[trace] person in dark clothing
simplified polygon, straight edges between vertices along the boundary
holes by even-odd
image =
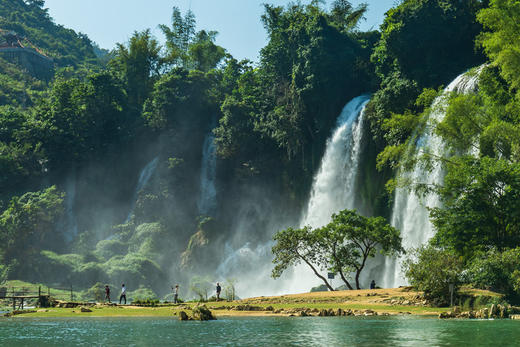
[[[124,303],[126,306],[126,289],[125,284],[122,284],[121,293],[119,300],[119,304],[121,304],[122,299],[124,298]]]
[[[173,286],[172,289],[174,292],[174,303],[177,304],[178,302],[178,294],[179,286],[177,283],[174,288]]]
[[[376,287],[376,285],[375,280],[372,280],[370,284],[370,289],[375,289]]]
[[[110,289],[108,285],[106,285],[105,288],[105,300],[109,301],[107,302],[110,303],[111,303],[110,296]]]
[[[219,301],[220,299],[221,287],[219,283],[217,281],[216,288],[216,300]]]

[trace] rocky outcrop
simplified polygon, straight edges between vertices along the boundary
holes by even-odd
[[[190,320],[206,321],[209,320],[216,320],[216,319],[210,310],[204,305],[200,305],[193,307],[191,314],[189,315],[184,311],[180,311],[179,314],[179,320],[185,321]]]
[[[195,307],[192,312],[193,318],[195,320],[205,321],[208,320],[214,320],[216,319],[213,315],[211,311],[204,305],[200,305]]]
[[[186,312],[182,311],[180,311],[179,314],[179,320],[184,321],[190,320],[189,319],[189,317]]]
[[[440,319],[460,318],[475,319],[499,319],[512,318],[516,314],[516,309],[508,305],[499,305],[492,304],[489,308],[487,307],[474,311],[469,311],[461,312],[460,307],[454,307],[451,312],[443,312],[438,315]]]

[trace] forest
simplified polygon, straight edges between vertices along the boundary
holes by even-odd
[[[99,283],[117,285],[124,282],[152,297],[164,297],[175,282],[184,289],[217,280],[237,283],[238,295],[248,295],[247,280],[270,275],[273,266],[271,248],[276,231],[298,226],[339,114],[348,102],[359,95],[371,95],[364,109],[363,145],[357,175],[355,206],[359,213],[391,224],[399,192],[405,190],[421,198],[435,195],[440,203],[426,207],[434,235],[427,243],[407,249],[403,267],[408,283],[443,302],[450,284],[496,290],[514,301],[520,297],[520,17],[520,0],[404,0],[388,11],[379,30],[365,32],[358,30],[369,5],[354,6],[346,0],[334,0],[330,6],[316,0],[290,3],[285,6],[266,5],[261,19],[269,40],[261,50],[259,61],[237,60],[215,42],[218,33],[209,28],[197,31],[195,14],[172,8],[171,23],[157,23],[165,38],[164,45],[147,30],[133,32],[129,41],[104,51],[86,36],[55,23],[41,0],[13,0],[0,2],[0,33],[13,30],[54,62],[53,78],[40,79],[0,52],[0,281],[14,279],[88,289]],[[478,80],[477,86],[468,93],[446,88],[464,72]],[[418,166],[427,173],[442,169],[443,183],[418,181],[408,173]],[[422,146],[424,134],[433,134],[445,143],[441,154]],[[370,257],[372,273],[381,284],[386,260]],[[284,289],[283,279],[270,288],[274,293]],[[432,113],[446,114],[432,124]],[[404,249],[406,232],[393,229],[402,236]]]

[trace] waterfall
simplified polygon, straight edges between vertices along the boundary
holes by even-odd
[[[359,164],[363,126],[364,107],[369,102],[369,96],[364,95],[355,98],[344,107],[338,119],[336,128],[332,136],[327,142],[326,150],[318,172],[314,179],[310,198],[304,216],[301,222],[301,226],[310,226],[314,228],[324,226],[330,222],[332,214],[344,209],[355,209],[355,194],[356,176]]]
[[[356,183],[359,163],[361,156],[361,149],[364,119],[364,108],[369,100],[369,95],[362,95],[351,100],[343,109],[337,120],[337,124],[332,136],[328,139],[325,152],[318,171],[314,178],[309,201],[299,226],[309,226],[316,228],[326,225],[330,222],[332,214],[345,209],[355,209]],[[289,292],[307,292],[313,286],[323,284],[307,266],[302,264],[296,268],[293,278],[290,284]],[[333,286],[340,283],[333,282]]]
[[[213,128],[216,126],[212,126],[212,128],[205,137],[203,145],[202,160],[200,178],[200,193],[197,204],[200,215],[210,215],[215,211],[217,203],[216,198],[217,193],[215,184],[216,174],[216,164],[217,160],[216,155],[215,137],[213,133]],[[215,119],[212,124],[215,125],[216,121]]]
[[[414,192],[405,188],[397,188],[395,194],[391,224],[400,231],[405,249],[414,248],[426,243],[434,234],[434,230],[429,218],[428,208],[440,207],[440,199],[436,194],[430,193],[421,198]],[[426,153],[436,156],[442,156],[445,152],[445,147],[441,138],[434,133],[435,126],[445,118],[445,107],[449,96],[452,92],[467,93],[474,91],[477,85],[480,68],[472,75],[466,73],[459,76],[445,88],[442,94],[434,100],[425,131],[418,139],[414,149],[416,160]],[[443,183],[444,171],[439,163],[435,162],[430,170],[425,171],[419,160],[411,172],[401,173],[413,183],[422,183],[430,185],[439,185]],[[394,287],[407,284],[401,270],[401,261],[387,258],[385,264],[385,273],[383,287]]]
[[[128,223],[130,220],[135,208],[136,201],[138,197],[138,193],[145,187],[155,171],[158,163],[158,156],[151,161],[141,170],[136,188],[135,188],[132,200],[132,204],[129,212],[126,219],[125,219],[124,223]]]

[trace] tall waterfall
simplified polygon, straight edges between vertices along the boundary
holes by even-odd
[[[216,165],[217,161],[216,154],[215,137],[213,133],[213,129],[211,129],[206,136],[203,144],[202,161],[200,177],[200,193],[197,204],[200,215],[210,215],[215,211],[217,203],[216,198],[217,193],[215,184],[216,174]],[[215,125],[216,121],[213,122]]]
[[[311,195],[303,218],[300,226],[310,226],[314,228],[329,224],[332,214],[344,209],[355,209],[355,194],[356,176],[359,164],[363,126],[364,107],[369,102],[369,96],[364,95],[355,98],[344,107],[338,119],[336,128],[332,136],[327,143],[326,150],[318,172],[315,177],[311,191]]]
[[[129,222],[134,211],[136,201],[138,197],[138,193],[145,187],[155,171],[159,160],[158,156],[151,161],[141,170],[138,181],[137,185],[134,191],[131,208],[125,220],[125,224]]]
[[[403,247],[407,249],[417,247],[427,242],[434,234],[433,226],[430,221],[428,208],[440,207],[439,197],[432,192],[421,198],[413,191],[403,188],[397,188],[395,194],[391,224],[400,231],[403,241]],[[434,100],[425,133],[420,136],[416,144],[415,155],[417,159],[426,153],[441,157],[445,152],[445,147],[441,138],[434,133],[435,126],[444,119],[446,102],[450,92],[467,93],[475,91],[478,80],[478,71],[472,75],[466,73],[459,76],[445,88],[442,94]],[[444,172],[440,164],[435,162],[429,171],[425,171],[419,160],[412,171],[404,174],[411,182],[432,185],[439,185],[443,183]],[[407,284],[401,270],[401,260],[386,258],[383,287],[394,287]]]
[[[369,95],[362,95],[351,100],[343,109],[338,119],[336,128],[327,142],[325,153],[322,159],[319,170],[314,179],[309,201],[302,219],[300,223],[301,227],[306,226],[317,228],[325,225],[330,222],[332,214],[344,209],[356,209],[355,203],[357,174],[361,155],[361,148],[363,129],[364,108],[369,100]],[[322,283],[304,264],[296,268],[290,291],[295,292],[308,291],[311,287]]]

